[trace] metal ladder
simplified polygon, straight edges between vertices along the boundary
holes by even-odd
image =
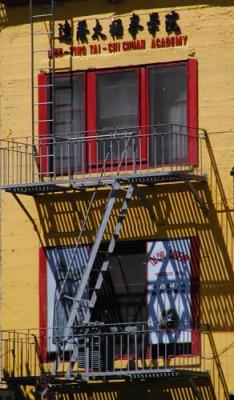
[[[95,307],[98,295],[104,281],[104,276],[108,269],[110,258],[113,253],[118,237],[119,237],[122,225],[127,212],[128,206],[134,191],[134,186],[130,183],[127,187],[122,205],[118,215],[117,222],[111,236],[107,251],[105,252],[105,256],[97,277],[95,285],[92,293],[91,298],[86,306],[82,300],[96,258],[112,211],[116,199],[117,193],[120,188],[120,183],[116,180],[114,180],[103,218],[97,233],[95,241],[92,248],[88,262],[85,268],[81,282],[76,294],[73,300],[73,304],[70,311],[70,315],[64,332],[63,343],[66,343],[73,334],[72,329],[78,315],[81,316],[81,321],[78,321],[84,325],[90,322],[91,314],[90,309]],[[75,345],[70,357],[69,364],[67,369],[66,378],[70,378],[74,363],[76,362],[78,354],[78,347]],[[85,369],[88,369],[87,364]]]
[[[97,298],[97,291],[101,288],[103,281],[103,274],[107,271],[110,259],[110,256],[114,250],[116,242],[119,236],[123,221],[126,215],[128,204],[131,199],[134,189],[131,183],[128,186],[128,190],[124,189],[126,193],[118,216],[116,225],[111,237],[107,251],[96,281],[95,287],[90,301],[83,298],[85,291],[88,286],[88,280],[98,254],[101,243],[117,197],[120,187],[119,176],[121,167],[131,139],[130,135],[122,153],[116,173],[107,201],[103,217],[100,225],[86,265],[81,268],[82,274],[80,281],[80,285],[73,300],[70,298],[73,302],[63,336],[62,342],[58,343],[57,354],[53,370],[53,375],[57,375],[56,374],[60,360],[60,354],[65,350],[66,344],[72,332],[72,327],[76,324],[89,322],[91,315],[90,308],[94,308]],[[112,149],[110,144],[110,147],[105,158],[100,176],[92,196],[82,225],[78,236],[77,243],[69,263],[66,274],[55,305],[55,311],[58,306],[61,299],[64,295],[67,280],[74,265],[76,253],[79,247],[81,238],[89,218],[96,195],[99,187],[102,182],[102,176],[105,171],[105,167]],[[71,360],[75,358],[74,354],[72,354]],[[73,362],[70,361],[69,369]]]
[[[54,132],[54,91],[55,69],[55,59],[54,55],[55,41],[55,29],[54,0],[50,0],[43,6],[35,0],[30,0],[30,14],[31,36],[31,78],[32,84],[31,88],[32,106],[32,144],[34,153],[34,157],[32,165],[32,176],[35,177],[35,167],[36,147],[35,138],[38,133],[40,123],[44,128],[46,132],[41,132],[47,135],[52,135]],[[48,66],[42,68],[41,63],[41,55],[48,57],[48,53],[50,50],[51,56],[48,61]],[[46,118],[42,117],[38,112],[38,107],[45,111]],[[43,37],[48,37],[48,46],[44,46],[45,40],[41,41]],[[39,78],[42,71],[47,75],[43,80]],[[42,23],[45,24],[43,28],[41,27]],[[44,94],[40,95],[41,91]]]

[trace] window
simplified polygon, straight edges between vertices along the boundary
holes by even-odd
[[[105,135],[111,132],[115,133],[115,130],[127,130],[132,127],[137,127],[139,124],[139,98],[138,100],[139,87],[138,70],[124,72],[98,73],[96,77],[97,87],[96,93],[97,109],[96,121],[97,123],[97,135]],[[119,155],[124,149],[124,141],[114,141],[112,148],[112,156],[114,160],[119,159]],[[103,146],[99,144],[98,149],[98,160],[102,162],[105,158],[105,154]],[[128,146],[128,159],[131,155],[131,150]]]
[[[170,66],[166,67],[150,68],[149,73],[150,124],[153,128],[153,132],[159,125],[160,133],[150,136],[150,164],[167,164],[179,160],[186,160],[187,154],[187,112],[187,81],[186,77],[187,73],[185,63],[171,68]]]
[[[49,94],[45,84],[49,82],[49,76],[45,74],[39,74],[39,133],[41,140],[41,169],[49,174],[63,175],[81,171],[83,173],[101,169],[103,162],[117,168],[123,154],[126,163],[130,165],[135,161],[136,165],[157,167],[162,165],[181,164],[197,165],[197,63],[195,59],[182,62],[163,64],[157,64],[127,68],[55,74],[54,93]],[[50,103],[53,96],[54,100],[53,107],[47,106],[46,102]],[[115,137],[117,131],[124,135]],[[134,139],[128,139],[130,132]],[[49,120],[55,120],[49,125]]]
[[[168,344],[173,349],[173,344],[177,343],[179,354],[198,353],[200,346],[200,337],[198,326],[200,317],[199,300],[199,246],[197,236],[187,238],[171,239],[152,241],[126,241],[117,243],[114,253],[110,259],[110,264],[93,310],[92,309],[91,322],[98,322],[115,325],[142,322],[146,322],[151,330],[150,339],[153,346]],[[91,245],[80,245],[75,254],[75,261],[69,270],[70,263],[73,256],[74,247],[59,247],[40,249],[40,312],[41,344],[45,358],[47,352],[51,353],[55,351],[57,341],[63,337],[74,297],[79,287],[82,271],[87,260]],[[99,269],[101,267],[104,255],[100,253],[97,258],[86,288],[83,299],[91,298]],[[68,268],[69,274],[61,299],[59,296]]]
[[[82,74],[73,74],[68,76],[65,75],[57,76],[55,80],[54,95],[55,102],[54,115],[55,147],[54,145],[55,157],[55,168],[58,174],[65,173],[70,170],[80,170],[84,162],[83,158],[84,152],[82,148],[82,141],[72,140],[84,136],[85,126],[84,75]],[[70,136],[70,141],[68,145],[66,138]]]

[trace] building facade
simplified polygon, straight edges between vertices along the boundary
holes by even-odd
[[[113,398],[124,399],[128,397],[174,399],[179,398],[224,399],[234,392],[232,376],[234,368],[233,229],[233,180],[232,173],[234,150],[234,108],[233,29],[234,6],[231,1],[187,2],[182,0],[143,4],[138,1],[37,1],[26,2],[6,0],[0,7],[1,74],[0,78],[1,102],[1,154],[1,378],[18,398]]]

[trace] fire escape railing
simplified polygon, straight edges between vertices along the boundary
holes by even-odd
[[[99,179],[102,170],[102,178],[114,177],[123,153],[124,155],[121,165],[121,176],[128,176],[146,174],[155,171],[176,171],[183,170],[200,172],[198,167],[199,161],[199,152],[203,138],[203,131],[182,126],[170,124],[157,126],[129,128],[95,133],[90,132],[69,134],[65,137],[51,136],[44,136],[34,137],[34,144],[31,138],[5,139],[0,140],[0,160],[1,166],[0,187],[15,185],[37,184],[43,182],[65,182],[90,179],[95,180]],[[104,160],[106,165],[103,171]]]
[[[66,367],[73,349],[77,346],[77,353],[76,366],[72,373],[81,374],[101,374],[111,375],[116,374],[120,375],[130,371],[158,370],[172,368],[199,370],[201,366],[201,348],[192,353],[191,341],[192,329],[176,329],[167,337],[159,327],[153,327],[145,323],[94,324],[96,323],[74,327],[73,332],[65,342],[63,353],[59,355],[62,360],[58,374],[65,373]],[[21,331],[2,331],[1,339],[3,356],[2,367],[6,377],[10,376],[21,377],[52,373],[54,360],[56,356],[57,342],[62,342],[61,329],[52,329]],[[179,341],[169,340],[170,336],[180,337]],[[153,344],[156,336],[159,343]]]
[[[67,341],[64,350],[60,355],[61,361],[60,368],[57,372],[57,378],[64,379],[70,355],[77,346],[75,365],[72,379],[84,380],[98,378],[102,379],[114,378],[135,377],[139,374],[160,373],[166,373],[172,371],[191,373],[209,371],[211,378],[217,380],[213,383],[218,389],[220,398],[228,398],[228,391],[222,370],[214,339],[208,326],[196,328],[200,343],[194,348],[191,340],[194,328],[172,330],[166,334],[156,323],[153,327],[146,323],[123,323],[121,324],[92,324],[74,327],[73,332]],[[2,371],[6,381],[9,379],[30,378],[36,382],[37,376],[52,377],[53,371],[53,361],[56,356],[57,342],[62,340],[60,332],[53,329],[43,329],[45,330],[11,331],[1,331],[2,361]]]

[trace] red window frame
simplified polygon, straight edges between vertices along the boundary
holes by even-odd
[[[150,118],[149,113],[149,81],[148,72],[150,68],[154,68],[171,67],[181,65],[186,65],[187,71],[187,115],[188,137],[188,159],[186,164],[193,166],[197,166],[198,162],[198,91],[197,60],[193,59],[188,60],[168,63],[161,63],[129,67],[96,70],[80,72],[74,71],[74,74],[81,73],[85,74],[85,92],[84,99],[85,103],[86,125],[87,138],[90,138],[85,155],[86,165],[92,166],[97,166],[96,142],[92,137],[96,135],[97,128],[96,115],[97,117],[96,96],[97,91],[96,86],[96,77],[102,73],[121,73],[121,71],[138,71],[139,87],[139,120],[140,132],[142,143],[142,149],[141,160],[147,164],[147,142],[146,137],[148,133],[148,127]],[[39,120],[39,136],[40,150],[41,162],[39,167],[41,172],[46,175],[48,172],[48,160],[46,156],[47,152],[46,143],[46,139],[49,131],[48,126],[49,112],[47,104],[49,96],[48,89],[48,74],[41,72],[38,77],[38,86],[39,108],[38,112]],[[62,73],[63,77],[67,73]]]
[[[138,126],[141,126],[142,105],[141,98],[141,68],[124,68],[106,69],[88,72],[87,75],[87,99],[89,99],[87,102],[87,109],[89,110],[87,114],[87,136],[93,136],[97,131],[97,80],[97,76],[103,74],[121,74],[122,71],[126,72],[137,71],[138,87],[138,113],[139,111],[138,120]],[[103,164],[102,160],[98,161],[97,158],[96,144],[95,139],[88,143],[91,144],[91,161],[91,165],[97,166],[98,164],[98,169],[101,170]],[[115,167],[117,170],[118,166],[118,161],[113,159],[113,164],[111,168]],[[133,161],[132,159],[127,159],[128,164],[132,165]],[[107,172],[109,168],[108,162],[106,168]]]

